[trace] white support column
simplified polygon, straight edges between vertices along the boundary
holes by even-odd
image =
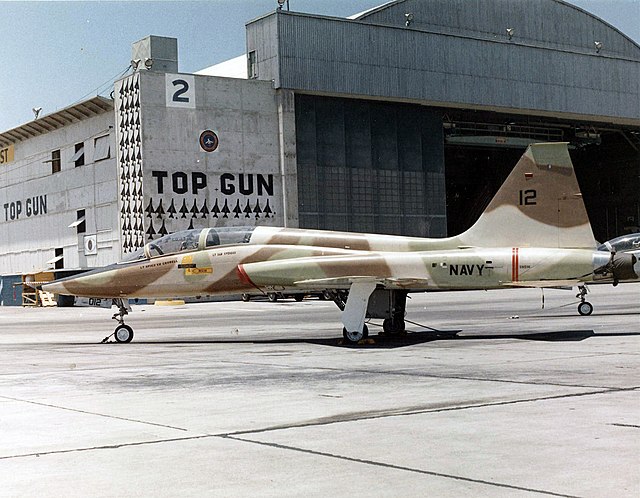
[[[298,205],[298,192],[296,146],[295,111],[295,101],[294,92],[290,90],[276,89],[278,114],[279,159],[282,182],[284,217],[284,226],[295,228],[299,226]]]

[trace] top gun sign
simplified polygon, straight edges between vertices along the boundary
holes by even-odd
[[[174,231],[212,226],[267,224],[282,224],[281,206],[282,202],[276,174],[270,173],[236,173],[228,172],[208,173],[201,171],[170,171],[157,169],[151,171],[145,182],[145,233],[148,241]]]

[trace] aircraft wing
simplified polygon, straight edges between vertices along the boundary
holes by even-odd
[[[585,282],[579,279],[566,279],[564,280],[547,280],[533,281],[511,282],[503,282],[501,286],[515,288],[555,288],[572,287],[584,284]]]
[[[368,253],[363,255],[337,255],[254,262],[239,265],[239,273],[246,276],[247,280],[257,287],[266,286],[293,286],[303,289],[349,288],[353,284],[373,283],[391,289],[425,289],[433,285],[425,269],[424,262],[420,255]]]
[[[303,288],[308,288],[325,287],[330,288],[334,287],[338,288],[343,287],[348,288],[352,283],[369,282],[374,282],[388,288],[411,289],[415,288],[420,289],[428,288],[429,280],[425,278],[378,278],[367,276],[345,276],[342,277],[311,279],[302,280],[294,282],[294,285]]]

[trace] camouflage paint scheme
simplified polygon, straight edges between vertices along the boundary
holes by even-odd
[[[435,239],[286,228],[261,227],[241,228],[247,238],[238,243],[207,247],[205,240],[217,230],[234,230],[210,228],[189,236],[198,242],[195,249],[166,255],[152,255],[152,247],[163,239],[148,244],[138,260],[121,263],[44,285],[43,289],[54,293],[105,298],[156,298],[267,292],[273,290],[303,290],[350,289],[355,282],[371,282],[383,288],[422,291],[453,289],[489,289],[510,286],[528,286],[545,287],[577,285],[596,280],[613,281],[613,256],[608,251],[595,251],[596,245],[566,143],[531,144],[478,221],[468,231],[454,237]],[[634,255],[616,256],[626,280],[637,280],[640,273],[640,263]]]

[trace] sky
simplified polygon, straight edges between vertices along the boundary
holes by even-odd
[[[87,1],[81,2],[51,1],[33,2],[0,0],[0,131],[6,131],[33,119],[32,107],[42,107],[44,115],[99,94],[107,97],[113,86],[113,81],[126,72],[131,58],[131,43],[151,34],[178,38],[179,72],[191,73],[245,53],[245,23],[277,8],[276,0],[141,1]],[[640,44],[640,0],[568,0],[574,4],[605,20]],[[344,17],[381,5],[385,0],[289,0],[291,10]]]

